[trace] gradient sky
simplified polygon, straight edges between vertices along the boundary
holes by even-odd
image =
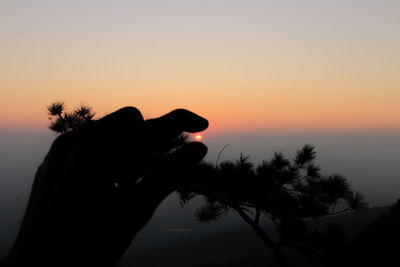
[[[357,191],[361,191],[372,205],[387,205],[399,198],[400,146],[400,0],[281,0],[277,1],[245,0],[143,0],[63,0],[0,0],[0,257],[13,242],[27,202],[35,171],[56,135],[46,129],[48,123],[46,106],[55,101],[65,101],[69,109],[85,104],[92,106],[99,117],[127,105],[139,107],[145,118],[156,117],[176,108],[188,108],[209,119],[211,125],[203,140],[210,148],[206,159],[214,163],[225,144],[229,145],[222,153],[221,160],[236,158],[242,151],[256,162],[269,158],[274,151],[282,151],[288,156],[305,143],[315,143],[318,153],[318,162],[326,175],[340,173],[346,176]],[[180,210],[176,200],[176,206],[162,206],[168,218]],[[194,216],[192,209],[185,216]]]
[[[400,131],[400,1],[393,0],[293,1],[224,0],[206,1],[102,1],[13,1],[1,0],[0,8],[0,128],[44,128],[47,124],[46,106],[54,100],[64,100],[70,109],[82,103],[92,106],[100,116],[126,105],[133,105],[142,110],[145,118],[154,117],[178,107],[188,108],[208,118],[211,123],[210,132],[276,130],[324,130]]]

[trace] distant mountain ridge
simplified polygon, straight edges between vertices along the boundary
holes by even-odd
[[[146,228],[142,236],[135,240],[133,244],[134,249],[130,250],[117,267],[125,267],[131,266],[140,267],[165,266],[269,266],[276,266],[274,260],[268,250],[262,243],[254,232],[243,222],[232,214],[229,219],[220,224],[197,224],[189,231],[167,231],[162,227],[153,226]],[[321,226],[336,223],[342,226],[346,234],[350,238],[354,238],[362,233],[370,223],[375,221],[391,209],[388,207],[375,207],[359,211],[336,216],[327,217],[320,220]],[[292,266],[323,266],[319,262],[290,249],[285,250],[286,255],[290,255],[289,262],[293,262]],[[272,226],[268,231],[273,231]]]

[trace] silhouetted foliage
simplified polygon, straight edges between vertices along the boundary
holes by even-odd
[[[288,159],[281,152],[277,153],[268,161],[264,161],[255,168],[248,156],[240,155],[239,159],[232,161],[226,161],[216,166],[209,163],[203,163],[198,166],[187,185],[181,187],[179,191],[183,204],[197,195],[204,195],[207,201],[206,205],[196,210],[195,214],[199,221],[204,222],[217,219],[232,209],[236,211],[245,222],[249,224],[263,241],[272,251],[281,266],[288,266],[281,251],[282,247],[289,246],[324,260],[326,255],[319,248],[337,243],[343,238],[344,232],[336,225],[330,226],[326,229],[319,229],[317,219],[322,217],[346,212],[364,207],[363,196],[359,193],[353,192],[345,177],[337,174],[326,177],[320,174],[320,169],[314,162],[316,155],[314,145],[305,145],[302,149],[298,150],[293,160]],[[273,240],[261,226],[261,216],[265,216],[275,224],[279,234],[279,240]],[[308,220],[315,223],[307,223]]]
[[[55,102],[47,107],[48,113],[50,115],[49,120],[51,120],[49,126],[50,129],[58,133],[64,133],[78,128],[81,126],[91,122],[95,114],[90,107],[82,105],[73,112],[65,112],[65,103],[61,102]]]
[[[61,117],[62,114],[64,110],[65,106],[66,105],[62,102],[55,102],[48,106],[47,108],[49,112],[49,115],[53,116],[57,116]]]

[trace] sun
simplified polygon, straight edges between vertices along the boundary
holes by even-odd
[[[203,137],[200,135],[196,135],[195,138],[197,141],[201,141]]]

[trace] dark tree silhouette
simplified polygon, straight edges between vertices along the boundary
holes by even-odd
[[[90,123],[92,121],[95,114],[90,107],[82,105],[73,112],[65,112],[65,104],[62,102],[55,102],[47,107],[50,122],[49,127],[52,130],[58,133],[65,133],[69,131],[75,130],[79,127],[86,124]]]
[[[294,248],[325,261],[325,255],[316,249],[317,244],[320,248],[323,242],[332,241],[344,235],[339,227],[331,226],[323,230],[319,229],[317,223],[307,223],[307,219],[314,222],[319,218],[326,216],[339,214],[364,207],[363,196],[359,193],[352,191],[345,177],[336,173],[326,178],[320,174],[320,169],[314,162],[316,155],[314,145],[305,145],[302,149],[298,150],[293,160],[289,160],[281,153],[275,153],[272,159],[264,162],[255,168],[248,156],[241,155],[236,161],[226,161],[216,166],[209,163],[203,163],[198,165],[187,185],[180,188],[181,201],[185,203],[198,194],[205,196],[207,202],[203,207],[196,209],[195,214],[202,223],[217,219],[231,210],[235,210],[246,223],[250,225],[266,246],[270,248],[280,266],[289,266],[282,252],[282,248],[286,246]],[[275,225],[279,234],[279,240],[274,240],[261,225],[263,215],[269,218]]]

